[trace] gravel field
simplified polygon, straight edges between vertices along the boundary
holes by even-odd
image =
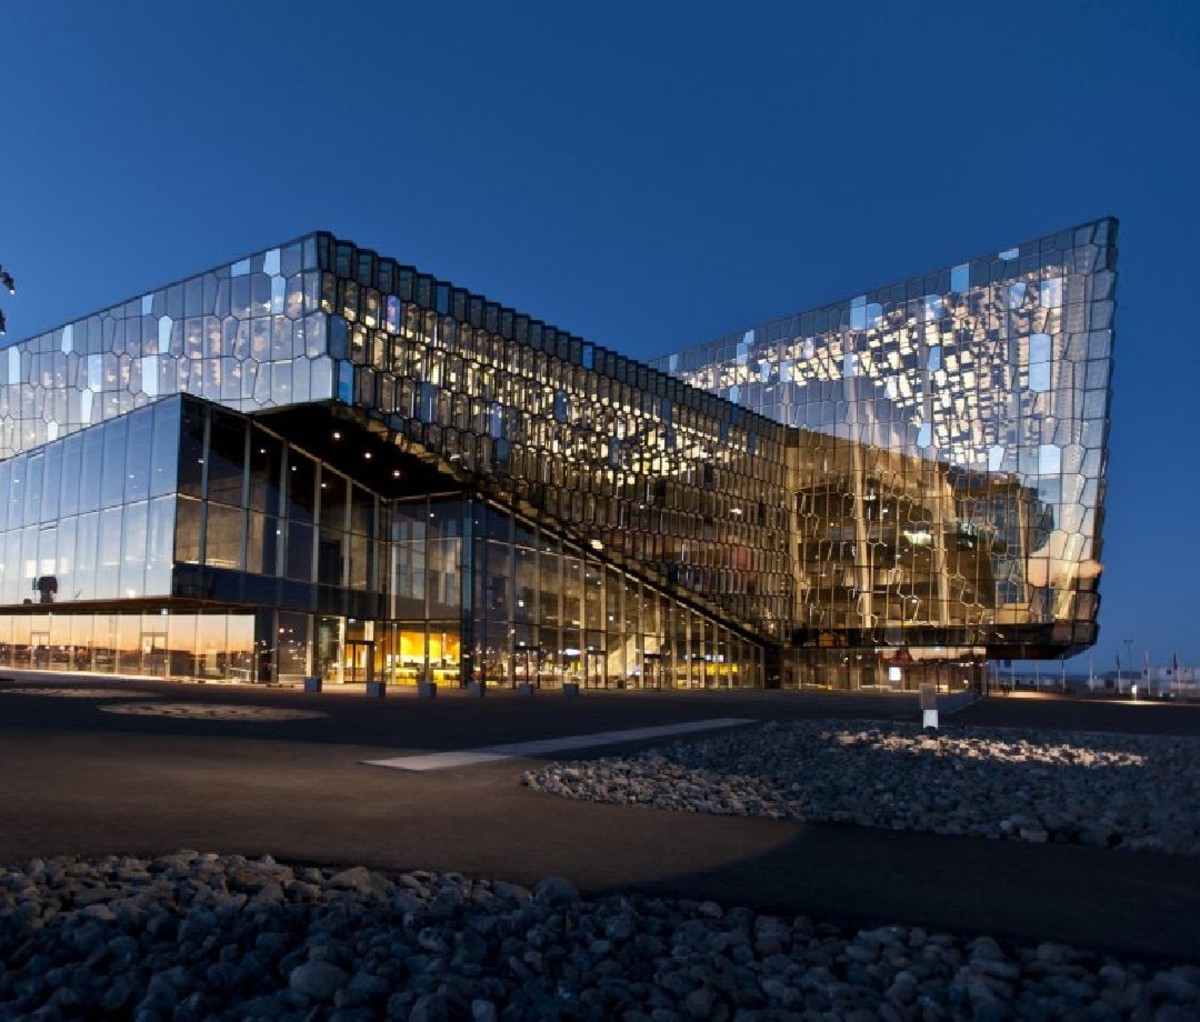
[[[471,1022],[592,1019],[626,1022],[965,1019],[1191,1020],[1200,1017],[1200,965],[1131,962],[1051,943],[1022,947],[899,925],[863,930],[721,904],[635,895],[584,899],[568,879],[546,878],[531,890],[507,882],[421,872],[388,876],[359,867],[335,870],[186,851],[160,858],[44,859],[0,869],[0,1022],[87,1019],[181,1022],[232,1020]],[[901,725],[803,721],[771,724],[677,743],[638,756],[553,764],[522,776],[523,784],[560,795],[681,810],[844,822],[1039,842],[1054,841],[1198,854],[1200,739],[982,730],[926,732]]]
[[[1200,856],[1200,739],[978,728],[926,731],[914,725],[808,721],[770,723],[716,736],[684,740],[628,758],[605,758],[552,765],[525,773],[523,783],[545,792],[577,798],[695,812],[722,813],[1039,842],[1075,843],[1107,848]]]
[[[614,896],[585,901],[567,879],[549,878],[534,887],[417,872],[388,877],[361,867],[335,871],[186,851],[160,858],[42,859],[0,873],[0,1020],[133,1019],[137,1022],[225,1020],[405,1020],[409,1022],[570,1019],[675,1022],[693,1020],[884,1019],[1104,1019],[1192,1020],[1200,1013],[1200,966],[1149,967],[1049,944],[1008,950],[986,936],[969,940],[902,925],[855,931],[705,902]]]

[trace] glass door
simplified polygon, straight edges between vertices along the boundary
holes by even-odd
[[[585,653],[585,687],[606,688],[608,684],[607,673],[607,654],[590,648]]]
[[[35,669],[49,670],[50,664],[50,631],[32,631],[30,644],[31,656],[31,666]]]
[[[345,646],[344,671],[344,680],[349,683],[364,683],[375,680],[375,641],[354,640],[346,640]]]

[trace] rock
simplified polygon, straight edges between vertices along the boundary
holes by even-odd
[[[562,877],[548,877],[538,882],[533,889],[533,899],[536,904],[545,905],[553,909],[561,909],[570,907],[578,904],[580,900],[580,895],[574,884]]]
[[[291,970],[288,976],[288,985],[290,989],[318,1000],[331,1000],[336,992],[344,987],[350,979],[349,974],[338,966],[328,962],[318,960],[305,962]]]
[[[332,876],[328,882],[330,887],[341,890],[351,890],[364,894],[370,892],[373,887],[371,871],[364,867],[360,866],[342,871]]]
[[[472,1022],[471,1010],[461,999],[444,991],[418,996],[408,1015],[408,1022]]]
[[[712,1017],[714,1001],[713,991],[707,987],[700,987],[690,991],[684,998],[683,1005],[686,1016],[691,1019],[700,1020],[706,1020]]]
[[[1167,998],[1178,1003],[1191,1003],[1200,1006],[1200,985],[1176,971],[1172,970],[1156,972],[1149,982],[1149,991],[1154,997]]]

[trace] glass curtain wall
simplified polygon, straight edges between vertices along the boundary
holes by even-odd
[[[317,460],[242,415],[208,403],[186,400],[181,411],[178,513],[175,544],[177,568],[175,595],[247,603],[290,610],[376,619],[382,606],[377,567],[379,498],[330,465]],[[299,635],[299,625],[289,622],[285,635]],[[295,656],[288,653],[289,673],[294,673]]]
[[[469,502],[475,567],[470,624],[475,637],[475,660],[485,683],[506,687],[525,683],[546,689],[570,682],[589,688],[762,687],[764,666],[761,647],[613,567],[522,520],[480,502]]]
[[[166,286],[0,351],[0,458],[27,451],[97,423],[117,418],[167,395],[187,393],[245,411],[330,398],[333,367],[327,352],[327,315],[321,309],[321,275],[317,269],[316,238],[309,236]]]
[[[337,362],[336,398],[385,423],[402,446],[437,458],[446,472],[485,477],[525,514],[545,520],[617,565],[626,565],[666,589],[678,586],[749,629],[779,638],[786,634],[792,580],[787,568],[786,430],[777,423],[674,382],[667,375],[347,243],[322,235],[318,244],[323,276],[323,305],[330,313],[329,355]],[[535,631],[523,637],[522,675],[562,674],[566,664]],[[522,559],[507,593],[480,593],[483,600],[519,599],[516,587],[528,587],[528,575],[562,568],[542,565],[536,545],[513,537]],[[557,631],[562,625],[562,601],[547,594],[539,607],[510,605],[514,624]]]
[[[0,605],[59,605],[84,601],[134,599],[170,595],[176,510],[175,486],[180,413],[179,401],[165,400],[0,463]]]
[[[1103,219],[693,347],[654,363],[677,378],[798,430],[791,453],[796,522],[796,639],[802,646],[979,646],[1002,656],[1062,655],[1095,642],[1115,311],[1117,221]]]
[[[76,611],[0,615],[0,666],[21,669],[158,677],[168,679],[200,679],[212,681],[253,681],[254,616],[250,614],[190,614],[159,610],[140,613],[99,613]]]

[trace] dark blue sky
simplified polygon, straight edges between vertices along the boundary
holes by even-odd
[[[24,4],[0,17],[0,260],[18,276],[19,296],[4,299],[10,338],[26,336],[192,272],[321,227],[641,359],[1107,214],[1121,218],[1117,360],[1097,671],[1113,668],[1116,648],[1130,638],[1136,659],[1200,661],[1199,429],[1193,404],[1200,359],[1194,301],[1200,275],[1200,5],[1191,2],[817,3],[604,2],[415,3],[73,2]]]

